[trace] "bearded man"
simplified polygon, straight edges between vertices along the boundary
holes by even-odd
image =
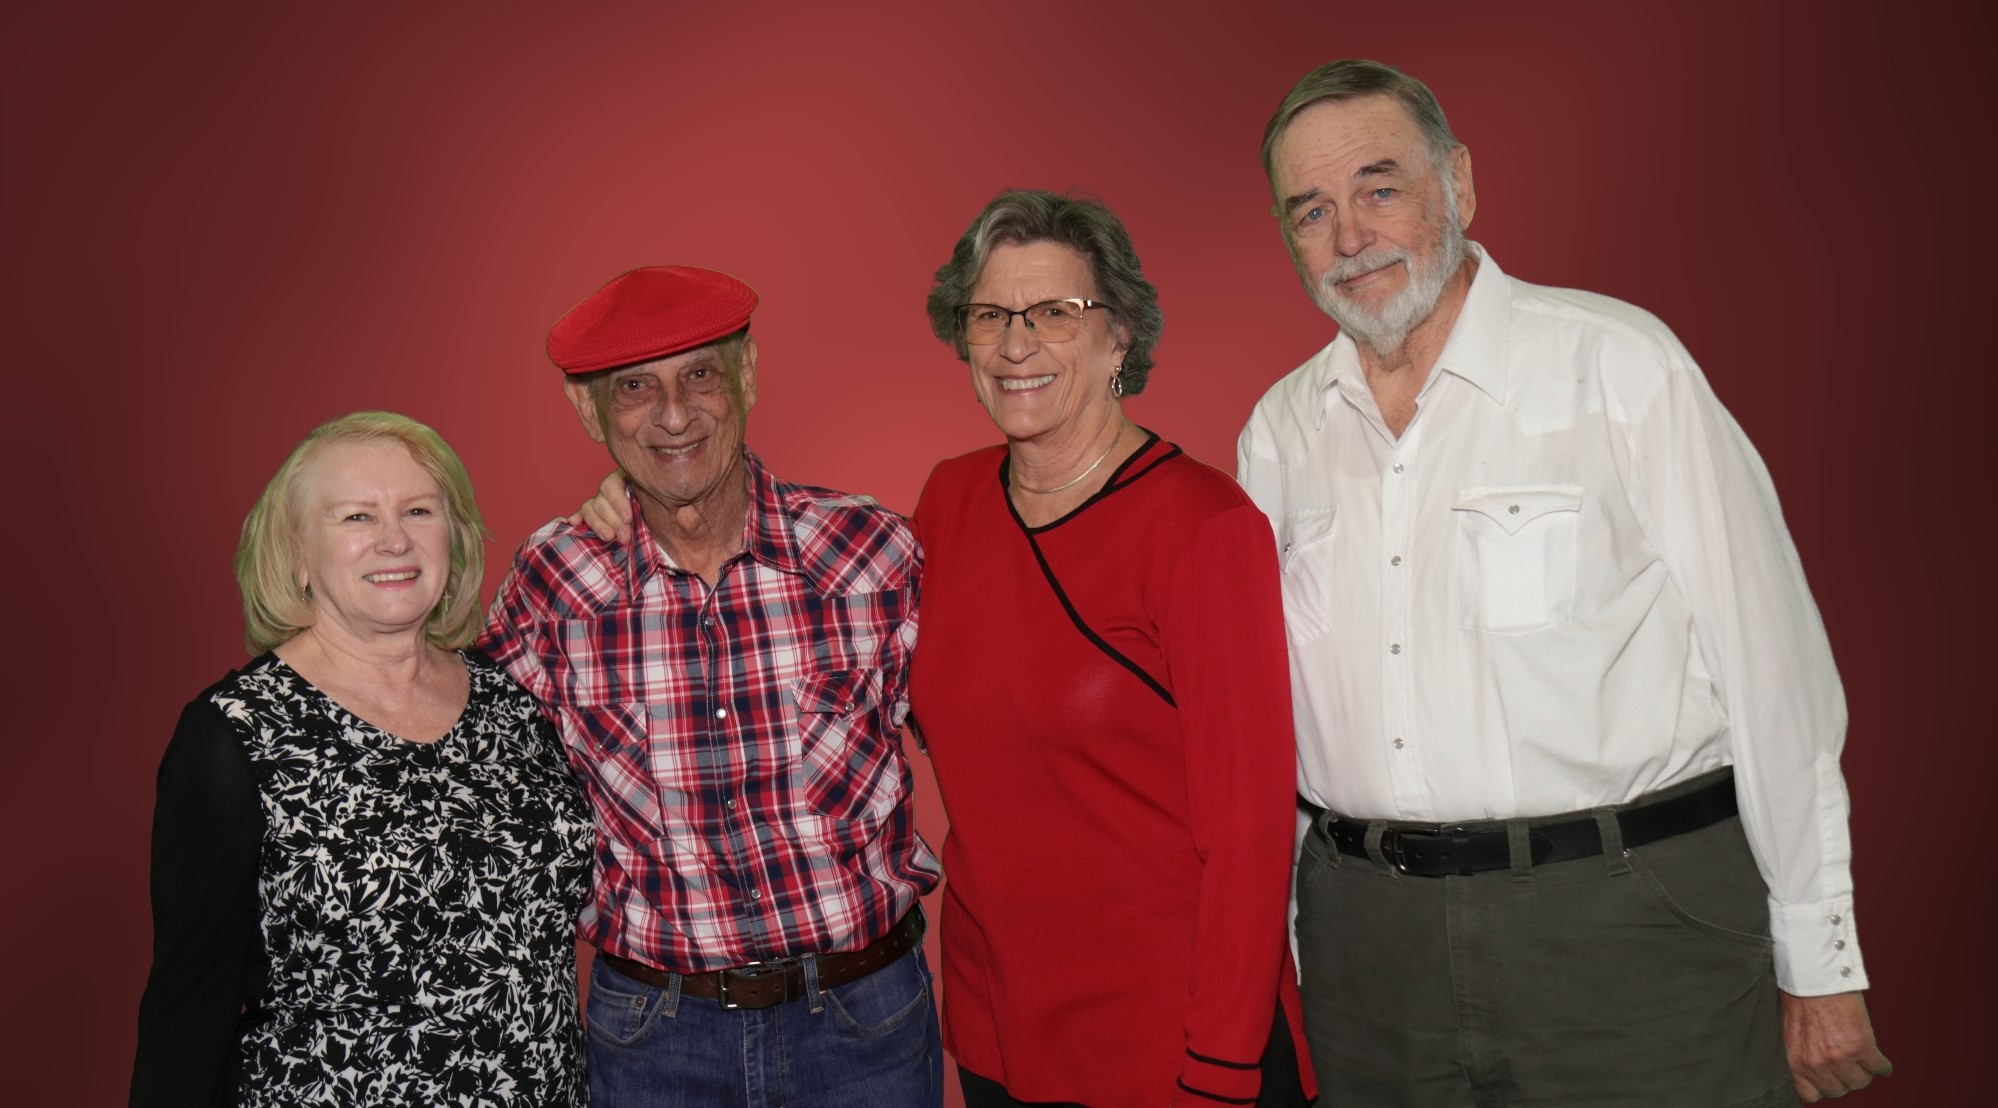
[[[1380,63],[1342,60],[1315,70],[1292,90],[1266,128],[1263,152],[1287,246],[1308,292],[1341,329],[1332,343],[1268,391],[1239,440],[1240,480],[1277,528],[1295,700],[1302,817],[1296,922],[1310,1051],[1330,1101],[1341,1105],[1780,1105],[1841,1093],[1885,1072],[1860,991],[1868,986],[1853,919],[1847,797],[1838,764],[1847,719],[1828,644],[1762,462],[1672,332],[1647,312],[1602,296],[1517,282],[1463,234],[1477,208],[1470,157],[1424,84]]]

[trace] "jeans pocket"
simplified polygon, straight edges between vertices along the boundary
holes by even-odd
[[[1453,507],[1459,523],[1454,578],[1461,627],[1493,633],[1520,634],[1564,623],[1572,617],[1576,588],[1576,553],[1583,488],[1570,485],[1540,485],[1499,488],[1462,489]]]
[[[930,1007],[931,1001],[930,981],[922,946],[918,946],[891,964],[863,978],[836,987],[825,992],[826,1005],[838,1026],[849,1034],[862,1037],[882,1036],[894,1031]]]
[[[589,1032],[593,1037],[613,1046],[627,1047],[636,1045],[648,1036],[661,1008],[665,990],[633,981],[608,969],[599,962],[592,967],[586,1015]]]

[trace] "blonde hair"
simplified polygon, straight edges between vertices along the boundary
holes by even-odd
[[[448,650],[470,643],[479,629],[486,532],[468,474],[458,456],[433,429],[413,419],[387,411],[361,411],[326,422],[309,433],[282,463],[244,520],[234,565],[244,608],[246,648],[257,656],[291,639],[312,624],[310,596],[299,586],[301,485],[308,462],[322,445],[340,442],[396,442],[408,449],[413,459],[435,479],[443,499],[450,536],[449,569],[444,594],[424,625],[427,641]]]

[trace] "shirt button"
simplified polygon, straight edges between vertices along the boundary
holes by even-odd
[[[727,711],[724,707],[716,710],[715,717],[717,719],[727,719]]]
[[[737,799],[732,796],[725,798],[725,807],[732,810],[736,808],[738,803]]]
[[[1391,557],[1391,566],[1399,566],[1402,562],[1402,557],[1398,555]]]
[[[1392,744],[1395,749],[1401,749],[1405,746],[1403,738],[1396,737],[1398,738],[1393,739]]]
[[[762,894],[760,889],[751,889],[750,894],[751,898],[759,900],[761,899]]]
[[[1834,942],[1834,948],[1842,950],[1847,945],[1844,939],[1836,939]]]
[[[1287,554],[1292,550],[1293,543],[1287,542],[1283,545],[1282,553]]]
[[[1508,512],[1515,515],[1519,513],[1520,509],[1519,505],[1513,504],[1508,507]]]
[[[712,616],[702,618],[702,623],[704,627],[712,627],[714,624],[714,620]]]
[[[1834,925],[1838,925],[1842,923],[1842,915],[1834,915],[1830,917],[1830,922]]]
[[[1399,474],[1403,472],[1404,468],[1403,464],[1396,462],[1392,468],[1394,473]]]
[[[1391,644],[1390,650],[1391,654],[1397,655],[1401,652],[1402,648],[1400,644],[1396,643],[1397,644]]]
[[[1840,972],[1840,977],[1849,977],[1852,971],[1850,967],[1841,967]]]

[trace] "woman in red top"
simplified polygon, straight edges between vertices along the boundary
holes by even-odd
[[[1120,400],[1144,388],[1163,319],[1122,224],[1101,204],[1037,191],[1014,191],[994,199],[961,238],[928,297],[932,327],[969,365],[973,389],[1007,442],[941,463],[927,482],[915,518],[925,552],[921,632],[911,671],[912,712],[930,752],[949,817],[942,931],[944,1027],[971,1108],[1033,1101],[1118,1106],[1302,1104],[1309,1085],[1284,925],[1294,816],[1294,747],[1276,554],[1269,522],[1229,478],[1124,418]]]

